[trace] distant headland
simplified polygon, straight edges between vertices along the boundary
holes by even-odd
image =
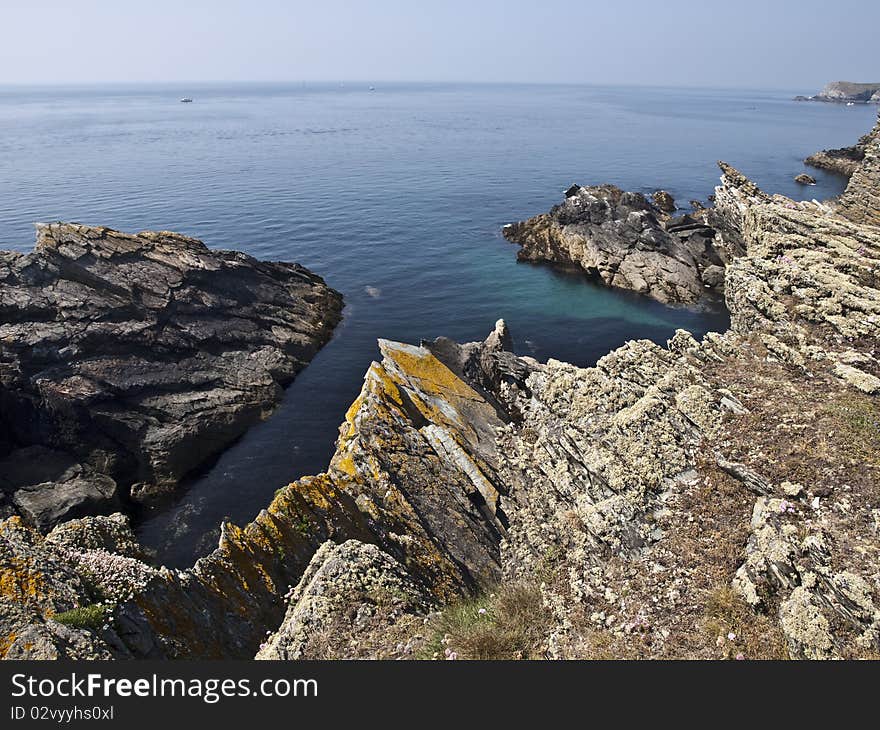
[[[797,101],[817,101],[837,103],[880,103],[880,82],[872,83],[857,83],[845,81],[835,81],[826,85],[819,94],[811,96],[797,96],[793,98]]]

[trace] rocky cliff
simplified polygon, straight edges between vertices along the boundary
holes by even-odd
[[[807,97],[799,95],[796,100],[806,100],[841,103],[871,103],[880,102],[880,83],[860,83],[844,81],[835,81],[826,85],[819,94]]]
[[[854,172],[845,191],[836,204],[837,210],[846,217],[857,222],[880,225],[880,115],[872,131],[859,140],[863,147],[863,160]]]
[[[264,263],[238,252],[210,250],[199,241],[168,232],[122,233],[108,229],[61,223],[37,226],[37,243],[32,254],[0,252],[0,511],[20,514],[44,531],[63,519],[119,509],[121,502],[143,499],[174,489],[179,479],[223,448],[274,408],[283,389],[329,338],[341,315],[341,296],[311,272],[296,264]]]
[[[723,261],[731,330],[697,340],[681,330],[663,347],[647,341],[629,342],[588,368],[513,356],[503,322],[481,343],[425,342],[418,346],[380,341],[381,360],[370,365],[362,391],[345,416],[334,456],[325,474],[301,479],[279,491],[271,505],[245,528],[225,524],[218,549],[185,572],[154,568],[142,560],[122,518],[89,518],[57,527],[44,537],[13,517],[0,525],[0,651],[6,656],[165,656],[538,658],[827,658],[880,656],[880,528],[880,227],[861,203],[877,193],[876,170],[867,162],[850,194],[834,204],[800,203],[763,191],[724,163],[715,206],[703,220]],[[596,207],[596,217],[572,209],[583,232],[601,238],[611,227],[646,242],[656,228],[639,202],[623,217],[622,195],[587,192],[582,201]],[[563,212],[529,227],[525,236],[567,226]]]
[[[317,549],[326,541],[352,541],[352,571],[374,572],[391,566],[409,576],[406,584],[424,605],[441,604],[493,584],[501,577],[500,548],[508,523],[500,502],[506,487],[498,478],[495,432],[512,417],[480,384],[527,375],[529,364],[516,363],[514,374],[502,349],[508,337],[502,324],[485,342],[465,347],[443,340],[420,347],[381,341],[382,361],[371,364],[361,393],[346,415],[333,459],[326,474],[303,478],[280,490],[271,504],[246,528],[223,524],[219,547],[186,572],[155,568],[117,550],[117,543],[128,544],[133,540],[124,522],[116,524],[112,541],[93,538],[97,518],[85,519],[79,531],[60,525],[44,538],[14,517],[0,524],[0,589],[5,600],[0,611],[1,650],[9,657],[240,657],[252,656],[268,629],[279,626],[289,592],[300,581],[328,574],[321,566],[337,553]],[[84,608],[101,618],[93,625],[84,622]],[[381,600],[394,606],[394,590]]]

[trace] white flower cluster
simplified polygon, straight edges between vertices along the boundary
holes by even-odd
[[[136,559],[122,556],[98,549],[82,551],[67,551],[67,557],[79,566],[106,598],[115,603],[131,600],[136,593],[143,589],[152,578],[158,574],[157,570]]]

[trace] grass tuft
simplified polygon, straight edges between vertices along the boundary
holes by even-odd
[[[516,583],[499,587],[494,593],[448,605],[430,624],[431,636],[422,649],[419,658],[428,659],[434,658],[445,659],[449,654],[458,659],[489,660],[530,659],[543,659],[541,646],[551,620],[542,600],[540,589],[536,584]]]
[[[106,607],[100,604],[95,604],[76,608],[55,615],[51,618],[59,623],[75,628],[81,629],[98,630],[105,623],[108,611]]]

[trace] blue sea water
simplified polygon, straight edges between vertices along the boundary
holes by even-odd
[[[138,534],[169,565],[184,565],[213,546],[219,521],[227,516],[240,523],[248,522],[282,484],[325,468],[343,413],[356,395],[380,337],[412,342],[443,335],[462,341],[482,339],[500,316],[509,321],[518,351],[543,359],[554,357],[586,365],[629,338],[647,337],[663,343],[678,326],[699,334],[728,326],[724,309],[680,310],[595,285],[575,273],[515,262],[516,249],[499,235],[502,225],[549,209],[569,184],[611,182],[629,190],[669,189],[680,204],[709,195],[718,178],[717,158],[734,164],[767,190],[795,197],[828,198],[843,190],[842,179],[810,169],[819,185],[805,189],[792,182],[805,156],[819,149],[850,144],[873,124],[874,108],[792,102],[795,91],[749,91],[568,86],[380,85],[372,93],[366,84],[250,84],[73,88],[0,87],[0,248],[31,250],[34,221],[72,220],[128,230],[171,229],[203,239],[211,247],[240,249],[260,258],[301,262],[345,295],[345,319],[331,342],[289,388],[280,409],[192,479],[188,489],[175,504],[141,519]]]

